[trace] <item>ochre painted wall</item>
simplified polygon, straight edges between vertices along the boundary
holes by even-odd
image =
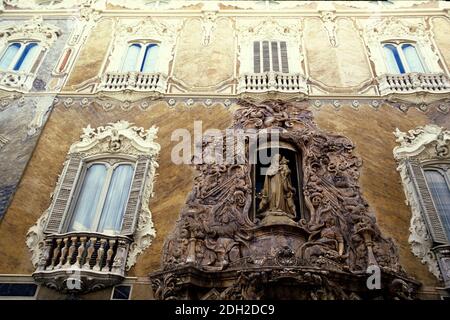
[[[95,77],[99,75],[100,69],[104,60],[107,55],[110,41],[112,37],[113,23],[113,19],[104,18],[99,21],[90,34],[78,57],[69,79],[64,89],[70,91],[75,89],[73,86],[79,85],[85,81]]]
[[[128,272],[127,276],[147,277],[149,273],[159,269],[163,242],[168,233],[172,230],[187,196],[191,190],[195,173],[194,169],[187,165],[174,165],[171,160],[171,151],[177,142],[170,141],[172,131],[179,128],[185,128],[192,132],[195,120],[203,120],[203,130],[210,128],[224,129],[230,125],[232,117],[231,111],[218,105],[208,108],[198,105],[191,107],[180,105],[170,109],[165,102],[159,102],[145,111],[135,108],[124,112],[119,107],[107,112],[94,103],[87,108],[56,106],[45,128],[11,205],[5,217],[0,224],[0,274],[30,274],[34,271],[25,242],[27,230],[31,227],[50,204],[50,195],[53,191],[70,145],[78,140],[83,128],[90,124],[95,127],[120,120],[126,120],[147,128],[153,125],[159,127],[157,142],[162,145],[154,188],[154,197],[149,201],[157,235],[150,247],[138,257],[136,265]],[[328,105],[324,105],[320,110],[312,109],[318,126],[328,131],[346,135],[356,144],[356,153],[364,159],[360,181],[363,194],[377,218],[381,229],[385,235],[393,238],[398,245],[402,264],[408,273],[427,286],[437,285],[435,279],[411,252],[408,242],[410,213],[410,208],[406,206],[403,191],[392,152],[396,144],[393,132],[396,127],[404,131],[431,122],[427,115],[414,109],[405,114],[387,105],[383,105],[377,110],[369,106],[362,105],[358,111],[348,106],[342,106],[339,111]],[[138,289],[134,298],[139,298],[140,294]],[[150,294],[141,288],[145,297]]]

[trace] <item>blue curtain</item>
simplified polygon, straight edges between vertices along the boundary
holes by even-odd
[[[425,173],[426,179],[435,204],[437,210],[444,228],[447,234],[447,236],[450,240],[450,185],[448,185],[443,172],[441,172],[434,170],[426,170]]]
[[[105,165],[101,164],[94,164],[87,170],[80,193],[78,197],[77,203],[72,216],[72,220],[67,231],[94,231],[95,226],[93,226],[96,211],[101,193],[104,185],[107,172]]]
[[[14,70],[17,71],[29,72],[34,64],[35,60],[37,56],[39,47],[37,43],[28,43],[22,53],[21,56],[14,67]]]
[[[99,225],[98,232],[115,233],[120,231],[129,193],[134,170],[132,165],[128,164],[122,164],[115,168],[112,176],[107,195],[103,208]]]
[[[385,54],[386,61],[388,68],[389,73],[399,74],[400,73],[405,73],[405,70],[403,65],[396,47],[394,45],[390,44],[385,44],[383,47]]]
[[[159,50],[159,46],[156,44],[151,44],[147,45],[146,50],[143,61],[141,66],[140,71],[146,73],[151,73],[155,72],[156,68],[156,64]]]
[[[403,52],[407,63],[411,72],[425,72],[424,68],[421,61],[417,51],[415,47],[413,45],[409,44],[403,44],[402,47]]]
[[[124,72],[139,71],[138,67],[137,66],[138,60],[140,53],[141,49],[141,45],[139,44],[133,44],[129,46],[123,62],[122,69],[121,71]]]
[[[7,48],[2,56],[0,60],[0,70],[8,70],[11,64],[18,52],[22,44],[18,43],[11,43]]]

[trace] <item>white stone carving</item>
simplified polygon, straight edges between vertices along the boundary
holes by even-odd
[[[253,41],[286,41],[290,73],[303,73],[301,65],[303,58],[300,47],[302,31],[300,21],[296,19],[276,19],[270,18],[265,20],[257,19],[239,19],[236,21],[239,50],[240,74],[253,73]]]
[[[41,47],[45,49],[51,46],[51,45],[61,33],[60,29],[54,26],[43,21],[42,16],[36,16],[30,20],[23,23],[17,23],[0,27],[0,47],[3,48],[9,42],[17,40],[28,39],[36,40],[40,42]]]
[[[149,207],[149,200],[153,192],[153,182],[155,175],[156,168],[158,167],[157,158],[160,150],[160,146],[156,141],[158,129],[153,126],[147,130],[141,127],[137,127],[126,121],[121,120],[115,123],[111,123],[106,126],[102,126],[94,129],[89,125],[84,129],[79,141],[71,146],[68,155],[68,160],[72,154],[76,154],[86,157],[102,154],[102,155],[109,154],[113,156],[121,155],[131,157],[146,156],[150,161],[148,171],[141,201],[142,205],[139,214],[137,225],[133,237],[133,242],[130,247],[126,265],[128,270],[135,264],[137,256],[147,248],[151,243],[156,234],[152,220],[152,216]],[[50,207],[49,207],[37,221],[36,224],[29,229],[26,242],[32,254],[32,263],[36,267],[42,254],[42,250],[45,238],[44,229],[48,219]],[[55,190],[51,195],[55,194],[62,182],[60,175]]]
[[[3,52],[10,43],[16,41],[20,42],[24,40],[29,40],[38,41],[41,52],[46,52],[61,33],[60,29],[44,22],[41,16],[37,16],[23,23],[17,23],[0,27],[0,52]],[[32,73],[17,71],[0,71],[0,86],[6,90],[14,90],[27,91],[31,89],[36,75]]]
[[[436,256],[432,250],[433,242],[425,224],[424,213],[420,204],[418,191],[408,173],[406,162],[409,158],[421,162],[438,159],[450,159],[450,132],[436,125],[427,125],[410,130],[406,133],[402,132],[397,128],[394,133],[400,145],[394,148],[394,156],[399,165],[397,169],[400,173],[401,178],[407,202],[411,206],[412,215],[410,225],[410,231],[409,242],[413,253],[421,259],[422,263],[426,263],[430,271],[440,280],[441,276]]]
[[[99,2],[105,2],[105,0],[56,0],[52,1],[50,0],[46,1],[40,0],[4,0],[5,4],[21,9],[38,9],[43,10],[43,9],[47,10],[64,9],[77,8],[83,5],[91,6],[95,6]]]
[[[35,135],[40,128],[41,128],[45,121],[46,117],[48,113],[52,107],[54,99],[54,97],[50,95],[51,96],[43,96],[33,101],[35,107],[33,119],[31,121],[28,125],[28,130],[27,135],[31,136]]]
[[[239,79],[238,93],[248,92],[252,93],[269,92],[275,92],[298,93],[308,94],[308,89],[306,77],[298,73],[294,74],[292,73],[270,72],[266,72],[264,73],[258,73],[242,74]]]
[[[392,17],[382,19],[369,19],[363,30],[363,36],[368,46],[370,59],[374,62],[377,75],[382,75],[388,73],[388,70],[385,61],[382,43],[386,41],[401,40],[416,43],[416,47],[420,54],[424,63],[426,64],[426,68],[429,73],[442,73],[443,71],[439,65],[439,57],[433,48],[430,37],[430,32],[427,28],[423,18],[419,18],[413,23],[409,23],[404,19]]]
[[[450,79],[443,73],[407,73],[405,74],[385,74],[378,77],[380,94],[383,95],[387,95],[397,93],[407,94],[420,92],[439,93],[450,93]]]

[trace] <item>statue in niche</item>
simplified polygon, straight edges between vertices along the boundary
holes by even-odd
[[[258,212],[262,218],[266,218],[271,216],[286,217],[293,219],[296,217],[296,207],[294,201],[295,190],[292,186],[291,181],[291,171],[289,168],[289,161],[284,157],[279,154],[275,154],[272,159],[270,166],[267,170],[262,191],[260,194],[261,201],[259,205]]]

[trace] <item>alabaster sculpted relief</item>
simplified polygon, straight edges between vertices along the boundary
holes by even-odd
[[[305,104],[272,100],[259,103],[240,101],[231,128],[237,130],[255,130],[260,133],[269,129],[279,132],[280,145],[289,145],[292,151],[273,156],[260,190],[255,195],[255,165],[251,164],[248,156],[239,164],[219,164],[203,161],[196,165],[198,175],[174,229],[165,240],[161,273],[154,275],[153,285],[158,299],[178,297],[173,286],[178,287],[186,278],[179,273],[182,267],[194,267],[213,276],[231,270],[240,276],[235,285],[221,292],[217,297],[231,299],[268,297],[255,287],[269,281],[276,282],[285,277],[291,277],[296,284],[326,287],[323,295],[310,288],[295,297],[307,299],[351,299],[357,296],[355,288],[351,289],[355,274],[364,273],[369,266],[376,266],[395,275],[406,276],[400,265],[396,247],[392,240],[383,235],[377,225],[375,217],[368,204],[362,196],[358,181],[362,160],[353,154],[354,144],[345,136],[328,133],[318,128]],[[332,284],[331,279],[320,275],[303,274],[302,268],[314,268],[309,270],[329,270],[333,272],[343,272],[348,276],[346,284]],[[294,171],[292,152],[302,155],[298,164],[303,170],[299,189],[291,178]],[[207,137],[203,140],[204,160],[208,157],[208,150],[216,145],[218,141]],[[403,280],[393,280],[393,286],[408,287]],[[263,272],[251,271],[259,268],[270,268]],[[249,155],[249,147],[246,143],[244,154]],[[293,201],[299,194],[303,201]],[[339,293],[331,287],[340,287]],[[248,292],[249,287],[257,291]]]
[[[398,129],[394,133],[399,144],[394,150],[394,156],[398,163],[397,169],[400,173],[405,194],[407,201],[411,208],[412,213],[410,225],[410,231],[409,242],[413,253],[424,263],[428,266],[430,272],[440,279],[441,275],[436,256],[432,249],[433,247],[433,238],[426,224],[426,213],[423,206],[421,205],[420,192],[417,188],[408,166],[408,162],[414,162],[419,165],[432,161],[450,161],[450,131],[444,129],[436,125],[427,125],[425,126],[416,128],[403,133]]]
[[[135,264],[137,256],[149,246],[156,235],[149,206],[149,201],[152,195],[154,177],[158,166],[157,159],[160,147],[156,141],[157,128],[153,126],[148,129],[137,127],[126,121],[121,121],[96,128],[93,128],[89,125],[84,129],[79,141],[71,146],[64,167],[67,167],[72,157],[84,159],[94,156],[111,157],[126,157],[130,159],[137,159],[142,162],[144,160],[149,162],[142,185],[140,205],[136,213],[138,217],[131,217],[137,220],[136,227],[132,230],[123,231],[125,227],[122,227],[122,233],[131,236],[132,240],[129,248],[128,255],[122,262],[128,271]],[[28,231],[26,243],[32,253],[32,262],[35,267],[45,259],[43,250],[46,237],[49,233],[46,229],[55,200],[62,183],[63,175],[60,175],[55,190],[52,194],[52,204]],[[59,228],[60,233],[64,233],[60,226]]]

